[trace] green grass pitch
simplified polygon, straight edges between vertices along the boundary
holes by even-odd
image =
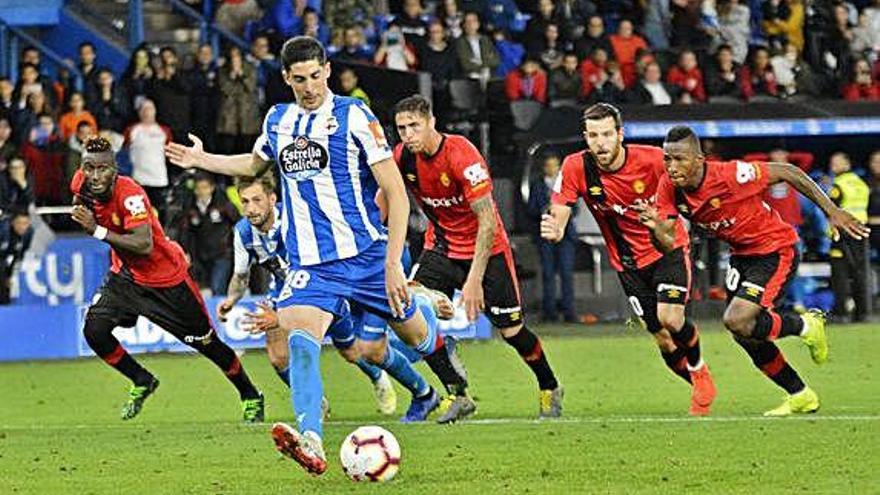
[[[129,384],[98,360],[0,364],[0,494],[181,494],[404,493],[408,494],[589,493],[750,493],[880,493],[880,385],[877,360],[880,350],[880,329],[875,325],[830,327],[831,361],[820,368],[811,363],[806,349],[795,339],[785,339],[780,347],[823,401],[820,413],[807,417],[762,420],[761,412],[779,404],[783,394],[751,366],[746,356],[718,326],[706,324],[703,333],[704,352],[720,391],[710,419],[688,419],[689,389],[664,368],[650,337],[621,327],[545,327],[545,349],[566,389],[565,420],[536,423],[537,395],[533,377],[512,350],[498,340],[461,345],[480,410],[472,422],[442,427],[435,424],[405,425],[377,414],[367,379],[328,348],[321,358],[332,415],[325,432],[330,468],[322,478],[312,478],[275,452],[266,425],[240,425],[240,407],[234,390],[208,361],[194,356],[150,356],[141,359],[163,382],[138,419],[123,424],[118,415]],[[352,484],[342,473],[337,458],[339,442],[357,425],[380,423],[396,435],[403,448],[402,468],[396,479],[385,485]],[[292,420],[287,394],[262,352],[247,352],[242,362],[267,396],[267,421]],[[401,390],[397,414],[402,414],[409,400]]]

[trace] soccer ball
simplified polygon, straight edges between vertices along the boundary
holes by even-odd
[[[391,480],[399,470],[401,452],[399,444],[393,434],[378,426],[364,426],[357,429],[347,436],[340,448],[340,457],[343,470],[352,481],[374,481],[383,482]]]

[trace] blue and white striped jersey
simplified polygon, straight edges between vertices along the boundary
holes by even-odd
[[[304,110],[294,103],[278,104],[270,109],[264,121],[262,133],[253,149],[262,159],[277,163],[283,205],[281,218],[282,240],[288,252],[287,259],[292,267],[317,265],[358,255],[378,240],[387,240],[387,232],[381,221],[375,198],[378,186],[370,170],[371,165],[392,157],[392,152],[386,141],[381,125],[366,105],[358,99],[334,95],[328,91],[325,103],[315,111]]]
[[[274,273],[270,285],[270,293],[274,294],[278,292],[284,284],[285,272],[288,264],[284,258],[286,254],[281,237],[279,221],[281,208],[276,204],[274,213],[276,220],[274,226],[267,233],[263,233],[249,223],[246,217],[241,218],[234,227],[234,274],[247,274],[253,264],[262,264]],[[278,262],[266,263],[274,258]]]

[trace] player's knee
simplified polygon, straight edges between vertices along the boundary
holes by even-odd
[[[289,362],[289,356],[288,352],[280,352],[276,350],[267,349],[268,358],[272,366],[277,370],[284,370],[288,368]]]
[[[358,345],[352,345],[346,348],[342,348],[338,349],[340,354],[347,362],[352,363],[356,363],[360,359],[361,355],[358,349]]]
[[[521,323],[516,325],[504,328],[499,328],[499,332],[500,332],[503,338],[508,339],[513,337],[517,335],[523,327],[524,325]]]
[[[676,332],[684,326],[685,318],[684,311],[671,308],[663,308],[658,310],[658,320],[663,329],[667,330],[670,332]]]
[[[754,319],[752,316],[735,311],[726,311],[723,317],[723,324],[729,331],[738,336],[747,337],[751,334],[751,330],[754,324]]]
[[[383,341],[371,342],[361,342],[360,343],[360,355],[369,362],[376,365],[381,364],[385,357],[386,350],[386,346]]]
[[[658,347],[662,352],[667,353],[673,353],[676,349],[676,345],[670,333],[666,330],[661,330],[661,331],[654,333],[653,336]]]

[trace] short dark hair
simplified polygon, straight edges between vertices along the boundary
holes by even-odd
[[[433,115],[431,102],[423,96],[418,94],[414,94],[401,100],[395,105],[394,110],[395,115],[400,113],[407,112],[419,114],[429,118]]]
[[[84,147],[84,151],[90,153],[96,153],[111,152],[112,148],[111,144],[109,140],[101,136],[96,136],[87,140]]]
[[[612,105],[607,103],[597,103],[587,108],[584,112],[582,122],[585,125],[588,120],[602,120],[609,117],[613,118],[616,129],[620,129],[623,124],[621,115],[619,109]]]
[[[85,120],[83,120],[79,122],[76,127],[76,130],[80,130],[81,128],[86,127],[91,129],[92,126],[91,123]]]
[[[78,49],[80,50],[85,47],[89,47],[94,51],[96,51],[95,46],[92,42],[88,41],[83,41],[78,45]]]
[[[255,176],[238,176],[235,180],[235,186],[238,191],[248,188],[255,184],[259,184],[267,194],[275,193],[275,180],[274,175],[271,169],[269,169],[261,175]]]
[[[210,173],[205,171],[200,171],[195,174],[194,179],[194,183],[202,181],[206,181],[213,185],[216,183],[214,176]]]
[[[665,142],[680,142],[686,140],[690,140],[699,143],[699,139],[693,129],[685,125],[678,125],[671,128],[667,133],[665,140]]]
[[[171,46],[163,46],[160,50],[159,54],[160,53],[170,52],[176,56],[177,56],[177,52],[175,48]]]
[[[281,57],[283,69],[287,70],[294,64],[314,60],[323,66],[327,61],[326,52],[319,41],[309,36],[297,36],[286,41],[282,47],[281,52]]]

